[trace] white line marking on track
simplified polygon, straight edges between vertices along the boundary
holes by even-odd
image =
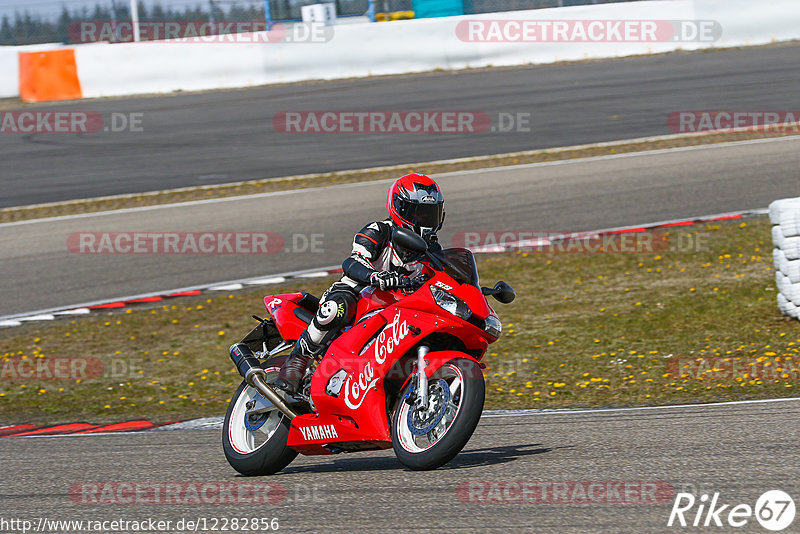
[[[800,136],[788,136],[782,137],[736,141],[714,144],[708,144],[639,151],[588,157],[522,164],[474,169],[444,173],[436,173],[437,177],[483,173],[501,172],[505,170],[524,169],[586,163],[608,160],[642,157],[672,153],[702,150],[709,150],[754,144],[759,144],[790,140],[800,140]],[[639,140],[630,140],[634,143]]]
[[[395,179],[380,180],[360,182],[330,186],[324,186],[290,190],[269,192],[227,197],[155,205],[94,212],[59,216],[3,223],[0,223],[0,228],[47,222],[52,222],[84,218],[149,211],[163,209],[177,208],[243,200],[248,200],[295,194],[305,192],[328,191],[335,188],[341,188],[360,187],[383,183],[393,183]]]
[[[739,405],[761,404],[800,401],[800,397],[794,397],[790,398],[768,399],[691,404],[650,406],[636,407],[610,408],[582,409],[555,409],[551,410],[543,409],[513,410],[490,410],[483,413],[482,418],[511,417],[515,417],[537,415],[566,415],[642,411],[695,408],[720,407]]]
[[[345,184],[259,193],[254,194],[137,207],[114,210],[75,214],[3,223],[0,223],[0,228],[67,220],[157,210],[263,198],[335,189],[361,187],[394,182],[394,178]],[[714,144],[708,144],[631,152],[562,160],[476,169],[443,173],[437,173],[436,177],[501,172],[509,170],[577,164],[624,158],[645,157],[669,153],[702,150],[714,150],[738,146],[800,140],[800,135],[782,137],[737,141]],[[651,138],[623,140],[608,143],[600,143],[586,146],[610,146],[645,141]],[[442,160],[424,163],[429,164],[454,162],[460,160]],[[559,147],[563,150],[576,147]],[[499,154],[496,156],[506,156],[509,154]],[[543,153],[549,149],[542,149]]]

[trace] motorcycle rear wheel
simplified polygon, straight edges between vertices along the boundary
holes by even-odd
[[[273,474],[281,470],[291,463],[298,453],[287,446],[290,423],[287,417],[277,410],[254,416],[246,416],[247,403],[253,401],[258,395],[256,390],[243,381],[232,398],[225,417],[222,436],[223,448],[226,458],[231,466],[240,473],[247,476],[257,476]],[[267,374],[268,383],[273,381],[286,357],[277,357],[261,363]]]
[[[438,468],[452,460],[463,448],[471,437],[480,419],[485,399],[485,385],[481,369],[475,361],[465,358],[456,358],[443,365],[429,380],[429,401],[427,410],[421,410],[401,399],[392,420],[392,438],[394,451],[399,461],[411,470],[430,470]],[[416,385],[413,380],[402,391],[400,399],[405,398]]]

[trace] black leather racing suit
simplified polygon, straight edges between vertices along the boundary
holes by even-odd
[[[355,235],[350,256],[342,264],[343,276],[324,293],[320,300],[320,305],[312,322],[299,339],[293,355],[311,356],[318,355],[339,330],[351,322],[355,313],[356,303],[362,290],[370,284],[370,278],[375,272],[389,271],[412,277],[421,273],[422,265],[417,262],[404,262],[394,249],[391,238],[393,225],[391,219],[369,223]],[[432,247],[439,248],[435,234],[426,237]]]

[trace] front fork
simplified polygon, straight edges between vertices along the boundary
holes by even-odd
[[[418,348],[417,363],[418,382],[417,385],[417,394],[415,402],[415,406],[417,409],[426,410],[428,406],[428,378],[425,369],[426,365],[425,358],[429,351],[429,347],[423,345]]]

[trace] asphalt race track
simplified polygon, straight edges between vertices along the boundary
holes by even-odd
[[[388,183],[353,184],[318,190],[302,190],[265,196],[69,218],[0,225],[0,243],[4,243],[0,265],[0,316],[217,282],[339,264],[349,252],[352,236],[368,221],[386,217],[385,198]],[[565,231],[598,229],[765,207],[774,199],[797,195],[800,137],[606,158],[460,173],[438,177],[445,193],[447,217],[441,240],[447,245],[456,233],[467,231]],[[199,255],[77,254],[67,249],[68,236],[81,232],[184,232],[189,231],[280,232],[285,242],[282,252],[268,255]],[[315,253],[306,244],[317,233],[321,245]]]
[[[109,120],[111,113],[144,113],[141,132],[54,135],[0,135],[0,173],[3,179],[0,207],[254,179],[469,156],[668,134],[667,115],[682,110],[796,110],[800,68],[800,45],[783,45],[772,47],[523,68],[486,70],[266,87],[256,89],[154,97],[98,100],[35,106],[39,109],[97,111]],[[480,134],[288,134],[276,132],[271,120],[280,111],[329,110],[456,110],[486,112],[499,127],[498,113],[531,113],[531,131],[491,132]]]
[[[800,401],[624,411],[602,411],[484,418],[463,452],[444,468],[431,472],[412,472],[399,465],[391,451],[320,457],[299,457],[278,476],[249,478],[237,477],[222,455],[219,431],[182,431],[84,437],[1,438],[4,481],[0,493],[4,518],[67,520],[154,519],[172,521],[173,528],[180,519],[252,517],[278,518],[281,532],[556,532],[766,532],[751,516],[744,528],[733,529],[724,522],[733,505],[744,503],[753,507],[760,494],[778,488],[793,496],[800,494],[800,474],[796,444],[800,434]],[[183,492],[170,504],[143,503],[92,505],[83,502],[102,495],[85,482],[104,489],[108,483],[189,483],[277,483],[270,491],[285,491],[285,500],[275,504],[199,504]],[[602,483],[627,481],[632,489],[643,483],[657,484],[656,504],[632,492],[625,502],[578,502],[578,494],[555,503],[551,486],[544,485],[546,493],[532,492],[524,503],[520,486],[492,491],[492,483],[568,483]],[[696,498],[720,492],[719,503],[732,505],[720,516],[725,528],[666,527],[677,492],[693,493]],[[685,516],[690,523],[698,509],[696,504]],[[605,492],[613,501],[615,492]]]
[[[234,518],[276,518],[285,532],[633,532],[766,532],[752,516],[743,528],[666,526],[677,492],[719,497],[720,504],[754,506],[768,489],[800,496],[800,467],[797,455],[800,432],[800,398],[781,401],[665,408],[495,414],[485,417],[462,453],[441,470],[420,473],[404,469],[389,451],[297,459],[278,476],[239,478],[224,459],[219,430],[153,431],[143,433],[1,439],[0,532],[15,531],[1,521],[103,520],[170,521],[166,531],[212,531],[208,526],[178,527],[179,521],[231,522]],[[1,136],[2,192],[0,207],[139,191],[665,134],[667,113],[687,109],[796,109],[800,46],[788,46],[531,68],[422,75],[161,97],[88,101],[41,108],[145,113],[145,132],[88,136]],[[338,264],[347,252],[352,235],[366,221],[383,217],[386,181],[250,197],[0,225],[0,316],[194,285]],[[797,195],[800,137],[793,137],[437,176],[448,200],[444,244],[462,231],[569,231],[621,226],[766,207],[774,199]],[[287,135],[274,132],[270,120],[279,111],[297,109],[435,109],[446,101],[448,109],[533,113],[533,133],[438,136]],[[282,251],[271,255],[89,255],[70,252],[67,239],[81,232],[196,232],[275,231],[286,241]],[[175,502],[119,502],[119,494],[96,494],[95,488],[117,488],[136,483],[200,488],[205,484],[271,484],[272,504],[195,502],[182,492]],[[554,487],[617,487],[597,499],[555,496]],[[657,502],[648,502],[638,490],[645,486],[659,488]],[[322,251],[311,251],[301,243],[318,233]],[[45,523],[43,531],[88,532]],[[540,487],[529,501],[516,487]],[[112,504],[91,503],[92,495],[118,500]],[[263,527],[234,530],[266,533]]]

